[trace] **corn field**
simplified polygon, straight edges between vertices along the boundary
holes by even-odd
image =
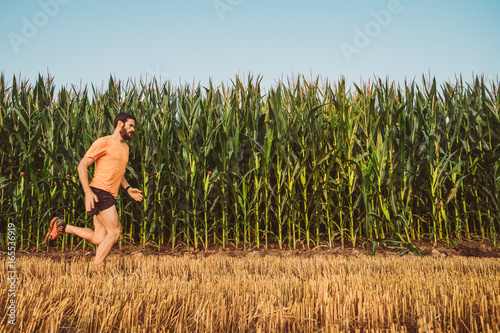
[[[14,76],[9,83],[3,74],[0,80],[0,176],[0,204],[1,232],[5,234],[7,222],[16,223],[18,248],[40,248],[51,217],[58,216],[69,223],[81,226],[93,226],[85,211],[83,192],[78,180],[77,165],[94,140],[112,132],[114,116],[121,111],[133,114],[137,120],[126,177],[132,185],[143,190],[144,200],[137,204],[122,192],[117,201],[123,232],[120,242],[203,249],[212,246],[266,247],[271,244],[283,247],[356,244],[369,240],[376,242],[392,240],[406,245],[417,239],[449,244],[455,239],[475,237],[496,239],[500,229],[499,193],[500,189],[500,88],[498,82],[487,82],[482,76],[465,83],[462,78],[438,86],[435,79],[423,77],[421,85],[414,82],[395,83],[379,79],[349,86],[342,77],[336,81],[308,80],[301,76],[278,83],[267,91],[261,88],[261,77],[235,77],[231,83],[207,86],[139,81],[110,79],[107,87],[86,86],[56,87],[51,76],[40,77],[33,84]],[[62,249],[90,246],[78,238],[66,235],[57,243]]]
[[[133,256],[110,256],[105,269],[97,272],[92,270],[91,262],[83,256],[77,256],[70,260],[55,260],[45,257],[22,256],[16,265],[18,271],[15,326],[5,324],[3,332],[269,332],[498,332],[500,328],[500,265],[498,259],[452,257],[445,259],[406,257],[373,257],[365,255],[352,260],[347,257],[331,256],[297,257],[284,250],[288,257],[249,255],[260,251],[254,251],[243,257],[235,258],[217,255],[196,259],[163,255]],[[6,318],[7,288],[6,273],[0,276],[0,317]]]

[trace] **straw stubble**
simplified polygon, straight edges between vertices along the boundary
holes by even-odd
[[[355,331],[386,332],[456,332],[475,331],[492,332],[500,330],[500,263],[495,259],[450,258],[444,259],[408,257],[362,257],[354,259],[346,257],[320,256],[309,258],[291,256],[286,258],[276,256],[256,257],[247,256],[237,258],[215,255],[202,259],[191,259],[184,257],[156,256],[135,257],[111,256],[103,271],[95,272],[89,268],[90,261],[82,258],[66,262],[54,262],[49,259],[24,257],[19,260],[16,329],[25,332],[227,332],[235,331],[270,332],[330,332]],[[0,278],[3,313],[0,317],[6,318],[6,280],[3,274]]]

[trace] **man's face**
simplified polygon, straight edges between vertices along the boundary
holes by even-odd
[[[123,139],[126,140],[131,140],[132,138],[132,134],[135,130],[135,120],[131,119],[127,119],[127,120],[124,125],[120,130],[120,133]]]

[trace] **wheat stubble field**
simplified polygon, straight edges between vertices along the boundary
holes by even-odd
[[[0,275],[2,331],[35,332],[498,332],[500,328],[500,261],[496,258],[385,256],[360,256],[356,257],[319,255],[311,257],[295,256],[285,251],[278,255],[264,256],[251,252],[243,256],[212,255],[207,257],[136,255],[111,255],[104,271],[92,271],[89,257],[81,256],[60,260],[41,257],[23,256],[17,261],[16,326],[4,325],[6,321],[7,283],[5,275]]]

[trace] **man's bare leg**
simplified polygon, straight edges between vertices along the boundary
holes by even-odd
[[[73,234],[86,240],[96,245],[99,245],[105,237],[107,233],[106,229],[99,219],[97,219],[97,215],[93,215],[94,225],[94,229],[77,227],[72,225],[66,225],[65,233]]]
[[[102,263],[108,255],[112,248],[119,238],[121,234],[121,226],[115,204],[113,206],[107,209],[100,212],[96,217],[99,223],[105,228],[106,234],[98,246],[96,251],[95,264],[98,265]]]
[[[121,234],[121,226],[116,208],[116,206],[113,206],[93,216],[95,230],[88,228],[83,228],[70,225],[66,225],[66,233],[73,234],[93,243],[94,244],[98,245],[96,252],[95,264],[101,264],[110,252],[112,247],[116,242]]]

